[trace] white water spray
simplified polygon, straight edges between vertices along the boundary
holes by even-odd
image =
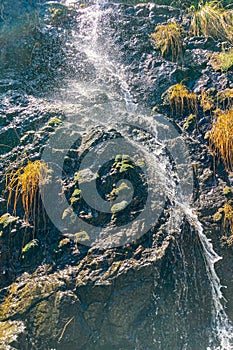
[[[105,16],[111,15],[111,9],[98,2],[98,3],[83,9],[79,14],[79,28],[73,30],[71,44],[83,52],[94,66],[97,73],[96,79],[91,86],[81,83],[76,79],[69,83],[69,94],[76,92],[86,97],[93,93],[94,90],[99,88],[107,90],[110,97],[109,87],[115,84],[120,87],[117,96],[123,95],[128,112],[135,113],[138,106],[134,103],[127,80],[126,69],[123,65],[109,58],[108,52],[100,46],[100,39],[99,34],[101,30],[101,19]],[[197,231],[203,250],[207,275],[211,286],[212,300],[213,305],[212,310],[213,336],[210,340],[210,346],[207,350],[233,350],[233,328],[231,323],[228,318],[223,305],[225,301],[221,290],[222,286],[219,278],[215,270],[215,265],[221,258],[214,250],[212,243],[205,235],[201,224],[198,218],[189,205],[186,205],[183,193],[179,192],[178,188],[168,175],[168,171],[167,162],[164,162],[161,166],[165,181],[165,186],[169,191],[169,197],[186,216],[190,224]],[[156,130],[155,121],[150,117],[146,117],[146,124],[149,128],[148,130],[154,137],[158,142],[158,135]],[[110,120],[103,121],[103,123],[111,124]],[[106,39],[111,41],[108,34]],[[148,157],[152,155],[148,153]]]

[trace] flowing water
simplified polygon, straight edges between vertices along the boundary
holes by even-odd
[[[164,120],[160,126],[151,115],[137,111],[138,105],[134,100],[128,84],[127,70],[121,58],[121,54],[114,42],[113,32],[107,21],[112,17],[117,18],[113,11],[117,11],[117,7],[112,7],[101,1],[78,10],[77,21],[77,27],[73,28],[71,36],[67,45],[67,55],[73,58],[74,69],[77,64],[74,52],[81,52],[89,66],[89,79],[84,76],[81,80],[79,73],[71,79],[67,79],[64,89],[59,89],[57,104],[62,103],[64,110],[71,115],[75,114],[84,100],[88,101],[97,94],[105,94],[113,109],[125,110],[127,116],[132,124],[140,123],[159,145],[159,149],[165,147],[173,137],[169,135],[160,140],[159,134],[161,130],[166,133]],[[174,169],[170,166],[167,158],[160,154],[158,147],[152,151],[148,148],[145,152],[153,165],[158,166],[158,157],[163,160],[160,170],[169,197],[174,207],[173,213],[180,213],[173,216],[172,228],[180,226],[180,218],[185,215],[193,229],[198,235],[203,253],[206,272],[211,290],[212,300],[212,332],[210,336],[208,350],[228,350],[233,349],[233,328],[224,309],[225,301],[222,292],[221,282],[215,270],[215,265],[221,258],[214,250],[211,241],[206,237],[202,226],[187,200],[190,190],[190,183],[185,189],[179,185],[179,173],[174,176]],[[91,122],[109,126],[122,122],[121,113],[114,113],[114,117],[107,112],[103,119],[93,118]],[[90,123],[90,117],[83,117],[79,122],[84,130]],[[127,137],[123,127],[121,132]],[[144,147],[142,143],[136,147]],[[183,145],[183,152],[187,151]],[[153,160],[153,151],[156,155]],[[205,349],[200,345],[199,349]],[[72,6],[76,7],[74,1]],[[162,345],[161,349],[166,350]],[[174,137],[174,129],[172,132]],[[184,289],[188,287],[184,285]]]

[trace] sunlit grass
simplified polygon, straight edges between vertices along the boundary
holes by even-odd
[[[171,108],[172,114],[175,115],[183,115],[187,109],[189,113],[197,113],[197,97],[195,93],[191,92],[189,92],[186,86],[185,86],[181,83],[171,86],[161,97],[165,100],[164,101],[169,103]]]
[[[173,61],[178,61],[178,59],[182,59],[183,48],[182,43],[182,30],[180,25],[176,23],[170,23],[166,24],[159,25],[155,28],[155,32],[150,35],[150,37],[156,48],[160,50],[163,57],[164,56],[171,55]]]
[[[209,143],[210,148],[214,155],[221,158],[227,171],[233,171],[233,109],[224,111],[218,110],[215,113],[215,121],[214,121],[211,129],[208,133]]]
[[[37,207],[40,195],[39,192],[40,188],[40,184],[44,184],[48,180],[49,170],[48,165],[39,160],[33,161],[35,162],[29,161],[26,166],[22,166],[17,169],[12,171],[6,175],[6,190],[8,194],[7,203],[8,207],[13,201],[13,209],[15,215],[16,213],[17,207],[21,202],[25,215],[25,219],[28,225],[31,218],[35,224],[36,218],[36,213],[40,209]]]
[[[211,37],[217,40],[226,40],[231,42],[233,39],[232,30],[233,22],[232,17],[228,11],[224,9],[220,1],[209,1],[204,4],[200,1],[197,8],[192,7],[192,17],[191,21],[190,30],[194,36],[202,36]]]

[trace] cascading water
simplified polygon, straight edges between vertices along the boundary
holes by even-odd
[[[160,146],[156,147],[140,144],[132,139],[129,141],[138,147],[145,147],[144,154],[148,159],[151,165],[151,172],[154,167],[158,167],[158,160],[160,161],[159,170],[166,194],[173,206],[173,220],[171,226],[172,230],[180,225],[181,218],[185,215],[190,224],[197,233],[202,247],[207,275],[210,284],[212,299],[212,333],[208,350],[233,350],[233,328],[225,312],[223,304],[224,300],[221,288],[221,282],[215,271],[215,264],[221,259],[214,250],[211,242],[205,235],[197,216],[186,202],[187,193],[182,193],[183,189],[179,185],[180,174],[175,172],[163,150],[169,141],[169,136],[161,141],[159,135],[157,122],[154,118],[143,113],[136,113],[137,107],[133,100],[127,81],[126,67],[117,59],[117,49],[111,34],[111,28],[103,25],[104,21],[112,16],[114,9],[105,3],[97,3],[77,11],[77,27],[73,28],[72,35],[67,45],[68,55],[72,56],[74,68],[77,63],[75,52],[81,52],[84,60],[93,71],[88,71],[89,77],[84,76],[82,80],[77,77],[67,79],[65,88],[60,90],[60,97],[64,111],[73,115],[78,112],[81,117],[78,121],[82,128],[83,133],[90,123],[111,127],[115,125],[123,125],[122,113],[114,114],[114,118],[106,112],[105,119],[96,116],[89,115],[89,108],[96,104],[91,99],[96,95],[104,97],[110,102],[112,108],[119,108],[121,113],[125,108],[126,124],[141,124],[152,137],[152,142]],[[127,131],[122,127],[121,134],[127,139]],[[98,106],[104,105],[105,102],[100,102]],[[137,118],[141,120],[136,122]]]

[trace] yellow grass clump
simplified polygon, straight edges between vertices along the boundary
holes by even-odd
[[[155,28],[155,32],[150,35],[150,37],[156,48],[160,50],[162,54],[162,56],[166,56],[171,55],[173,61],[177,61],[182,58],[183,49],[182,40],[182,30],[180,25],[176,23],[169,23],[167,24],[163,24],[159,25]]]
[[[194,92],[189,92],[187,88],[181,82],[170,87],[162,96],[165,102],[169,102],[172,112],[173,115],[183,115],[187,109],[189,113],[193,113],[196,114],[197,112],[197,96]]]
[[[29,161],[26,166],[22,166],[6,175],[6,190],[8,193],[7,203],[8,207],[13,201],[13,210],[15,215],[16,213],[17,207],[20,201],[23,208],[25,215],[25,221],[29,224],[31,218],[35,224],[36,220],[36,213],[39,212],[40,188],[40,184],[44,184],[48,181],[49,170],[48,165],[39,160],[34,161]]]
[[[222,40],[230,42],[233,40],[232,29],[233,24],[232,17],[228,12],[228,11],[224,9],[220,1],[214,1],[208,1],[204,4],[200,2],[197,9],[193,8],[190,29],[193,35],[198,36],[202,36],[211,37],[217,40]]]
[[[215,156],[221,158],[227,171],[233,171],[233,109],[229,110],[223,111],[219,110],[215,111],[215,120],[210,131],[208,132],[207,136],[209,139],[209,145],[211,150]]]

